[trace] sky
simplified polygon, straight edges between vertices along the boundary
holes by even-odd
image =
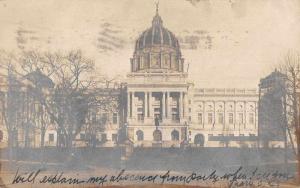
[[[180,43],[182,54],[186,64],[189,64],[189,79],[194,82],[197,87],[234,88],[257,88],[260,79],[271,72],[289,50],[300,51],[300,1],[296,0],[159,0],[159,13],[162,18],[164,26],[174,33]],[[120,75],[125,77],[130,67],[130,59],[133,55],[135,41],[143,31],[150,27],[152,19],[155,13],[155,4],[158,0],[0,0],[0,48],[9,51],[20,52],[24,50],[55,51],[67,51],[81,49],[87,57],[91,58],[95,61],[97,74],[111,76]]]

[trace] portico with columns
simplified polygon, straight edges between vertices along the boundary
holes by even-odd
[[[184,89],[180,90],[169,91],[162,88],[160,90],[156,90],[144,88],[143,90],[136,88],[130,88],[127,93],[128,95],[128,111],[129,113],[128,120],[132,125],[142,123],[149,124],[153,124],[156,117],[160,120],[160,125],[176,123],[181,123],[186,121],[185,116],[186,106],[186,102],[184,99],[187,95],[187,91],[184,91]]]
[[[149,146],[153,146],[153,144],[159,144],[163,146],[179,146],[186,138],[187,120],[186,113],[188,106],[186,99],[188,90],[188,83],[176,84],[159,83],[137,84],[139,79],[135,77],[134,79],[128,80],[127,85],[127,124],[129,138],[137,145]],[[161,135],[161,140],[155,140],[155,131],[160,131]],[[159,122],[158,127],[155,123],[156,117]],[[136,76],[131,74],[129,76]],[[137,134],[139,133],[143,136]]]

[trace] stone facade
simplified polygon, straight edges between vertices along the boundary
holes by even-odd
[[[193,95],[191,94],[189,114],[190,132],[190,143],[197,144],[197,135],[205,138],[204,139],[203,144],[208,147],[225,146],[239,147],[240,146],[256,146],[255,139],[257,135],[258,125],[257,113],[258,105],[257,107],[258,97],[256,90],[242,89],[216,89],[212,88],[210,89],[194,89]]]

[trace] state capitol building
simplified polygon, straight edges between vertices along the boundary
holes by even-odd
[[[254,146],[256,137],[258,133],[257,116],[257,109],[258,95],[255,89],[235,89],[195,88],[193,82],[187,81],[188,73],[184,71],[185,63],[182,57],[180,46],[178,40],[173,33],[164,27],[162,20],[157,11],[152,21],[152,26],[141,34],[135,42],[135,48],[133,56],[130,60],[131,71],[127,76],[127,137],[137,146],[150,147],[156,145],[161,145],[166,147],[177,146],[184,142],[194,145],[209,147],[218,147],[227,146],[238,147],[242,144],[250,144],[249,147]]]
[[[258,95],[256,89],[208,88],[195,88],[194,83],[188,80],[188,74],[185,70],[185,63],[182,57],[180,46],[178,40],[174,34],[165,27],[162,19],[156,10],[151,27],[143,32],[136,41],[133,56],[130,60],[130,71],[124,84],[123,91],[116,92],[116,95],[123,95],[119,98],[124,98],[123,105],[118,106],[114,113],[106,113],[107,120],[102,128],[97,131],[96,135],[99,146],[108,147],[115,147],[119,142],[121,134],[136,147],[179,147],[183,145],[189,145],[193,147],[257,147],[258,125],[258,117],[257,113]],[[57,132],[54,126],[49,126],[45,136],[45,145],[50,146],[55,146],[57,141]],[[78,136],[78,141],[83,141],[86,133],[83,130]],[[31,147],[38,147],[39,141],[31,141]],[[95,124],[97,118],[100,114],[95,114]],[[38,139],[38,136],[33,136],[33,139]],[[22,136],[19,136],[22,141]]]

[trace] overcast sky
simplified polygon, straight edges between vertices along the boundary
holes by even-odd
[[[189,75],[198,87],[257,87],[259,79],[271,71],[289,49],[300,50],[300,0],[160,0],[159,7],[159,13],[162,17],[164,26],[173,32],[180,41],[185,62],[189,64]],[[0,49],[17,51],[36,49],[40,50],[65,51],[76,49],[82,49],[86,55],[94,59],[97,67],[96,71],[100,74],[120,74],[125,76],[130,66],[129,60],[134,50],[134,42],[143,31],[151,26],[151,22],[155,12],[155,0],[149,0],[5,0],[0,0]]]

